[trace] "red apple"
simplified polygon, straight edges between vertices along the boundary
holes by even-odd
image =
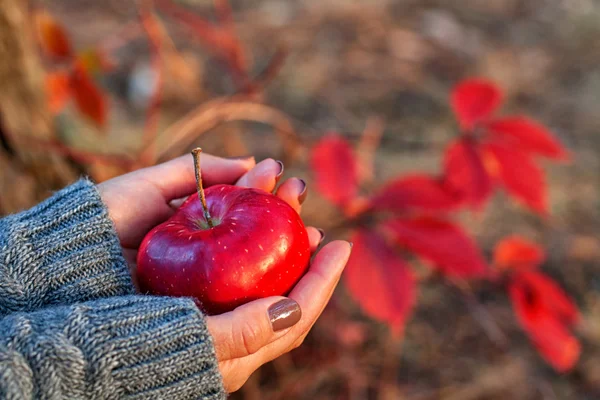
[[[229,311],[244,303],[267,296],[287,294],[305,273],[309,265],[310,252],[307,231],[298,213],[289,205],[278,197],[264,191],[227,185],[218,185],[202,190],[198,164],[196,160],[200,199],[191,195],[171,218],[148,233],[139,249],[137,261],[137,275],[141,291],[159,295],[194,297],[201,309],[209,315],[218,314]]]

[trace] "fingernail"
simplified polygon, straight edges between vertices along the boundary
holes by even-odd
[[[292,299],[286,298],[271,305],[268,310],[269,317],[273,331],[275,332],[283,330],[293,326],[300,320],[302,313],[299,304]]]
[[[279,181],[284,172],[284,165],[282,161],[276,160],[276,161],[279,165],[280,169],[277,175],[276,176],[276,181]]]
[[[236,156],[234,157],[227,157],[228,160],[234,160],[232,161],[240,160],[247,161],[245,160],[250,160],[254,159],[254,156]]]
[[[319,244],[322,243],[325,237],[325,233],[323,229],[317,228],[317,229],[321,236],[320,241],[319,239]]]
[[[350,246],[351,249],[353,246],[353,242],[348,242]]]
[[[305,200],[307,196],[307,186],[306,182],[302,179],[300,178],[296,178],[301,182],[302,186],[302,189],[298,197],[298,200],[301,205]]]

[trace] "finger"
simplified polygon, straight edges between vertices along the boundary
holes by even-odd
[[[174,199],[186,196],[192,193],[196,190],[196,184],[193,158],[191,153],[161,164],[140,170],[135,173],[141,178],[153,184],[160,189],[163,196],[167,202]],[[227,184],[232,184],[256,165],[253,157],[238,159],[227,159],[203,153],[201,157],[201,167],[203,183],[205,186],[209,186],[220,183]]]
[[[299,282],[290,294],[289,298],[295,300],[302,310],[303,315],[301,320],[284,336],[273,341],[250,356],[256,368],[278,357],[288,351],[306,335],[326,306],[339,280],[350,255],[351,244],[344,241],[334,241],[325,246],[317,255],[306,275]]]
[[[299,213],[300,213],[301,206],[305,199],[307,195],[307,186],[304,180],[295,177],[285,181],[283,184],[281,184],[277,190],[276,195],[280,198],[288,203],[293,208]]]
[[[282,162],[271,159],[267,159],[260,162],[253,168],[241,177],[238,181],[236,185],[242,187],[249,187],[263,190],[268,192],[272,192],[283,173],[284,167]]]
[[[177,210],[187,199],[190,196],[186,196],[184,197],[178,198],[170,201],[169,204],[169,205],[173,210]]]
[[[319,245],[321,244],[325,237],[325,234],[323,230],[316,228],[312,227],[308,227],[307,230],[308,235],[309,239],[309,244],[311,253],[315,252]]]
[[[216,354],[219,361],[243,357],[256,353],[265,346],[289,332],[289,328],[298,322],[303,314],[296,301],[283,297],[270,297],[253,301],[241,306],[230,312],[215,316],[207,317],[207,326],[215,344]]]

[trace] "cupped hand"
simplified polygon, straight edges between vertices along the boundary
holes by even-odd
[[[237,390],[255,370],[265,363],[287,352],[301,344],[304,338],[323,310],[333,292],[349,256],[350,248],[347,242],[333,242],[323,248],[315,258],[308,272],[290,293],[289,297],[271,297],[254,301],[239,307],[231,312],[216,316],[207,317],[208,329],[213,337],[220,369],[226,390],[230,392]],[[187,155],[159,165],[143,169],[111,179],[97,186],[114,224],[135,282],[135,262],[138,248],[144,237],[152,228],[169,218],[186,197],[195,193],[196,187],[192,155]],[[307,193],[306,183],[298,178],[289,178],[275,189],[283,173],[283,164],[270,158],[256,164],[253,158],[237,159],[226,159],[204,154],[201,161],[203,181],[206,187],[217,184],[233,184],[273,192],[299,212]],[[314,252],[323,238],[323,232],[313,227],[307,227],[311,249]]]

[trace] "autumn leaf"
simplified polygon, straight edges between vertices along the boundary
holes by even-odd
[[[472,130],[474,125],[491,116],[499,107],[503,99],[503,94],[499,88],[494,84],[484,79],[472,78],[461,82],[452,89],[450,102],[453,110],[463,130]]]
[[[564,323],[570,326],[574,325],[579,321],[580,317],[579,311],[574,303],[559,285],[550,277],[538,271],[523,271],[518,274],[518,279],[526,284],[529,290],[539,295],[539,301],[545,308],[549,310],[559,319]]]
[[[494,251],[494,262],[497,267],[503,269],[524,268],[522,267],[531,268],[536,267],[543,263],[545,259],[545,250],[535,243],[519,236],[515,235],[504,238],[496,245]]]
[[[475,243],[461,228],[445,220],[429,217],[417,217],[413,218],[397,218],[383,223],[382,228],[389,233],[396,244],[413,252],[424,259],[429,261],[444,274],[449,277],[470,278],[482,277],[486,275],[487,271],[486,263]]]
[[[45,78],[46,93],[48,101],[48,106],[52,114],[59,114],[64,108],[71,96],[70,83],[70,79],[68,74],[63,72],[57,72],[53,73],[48,73]]]
[[[400,178],[389,182],[374,195],[370,201],[372,209],[376,211],[405,212],[417,210],[426,211],[447,211],[456,208],[460,203],[460,199],[445,189],[444,185],[439,179],[423,174],[416,174]]]
[[[569,160],[569,154],[565,149],[544,126],[537,122],[526,117],[520,116],[498,118],[485,124],[487,131],[505,140],[510,140],[523,151],[536,154],[557,160]]]
[[[343,206],[350,202],[357,195],[358,189],[358,175],[357,162],[352,148],[346,140],[336,133],[330,133],[325,136],[312,148],[310,162],[311,168],[315,177],[316,185],[317,190],[327,199],[337,205]]]
[[[547,213],[547,196],[544,172],[535,164],[529,155],[515,148],[512,148],[494,143],[488,143],[484,145],[484,151],[496,160],[500,180],[505,188],[511,195],[537,213],[544,215]]]
[[[41,47],[51,57],[58,59],[65,59],[70,57],[73,55],[71,43],[63,27],[46,11],[36,11],[34,15],[34,21]]]
[[[445,151],[444,162],[444,183],[450,190],[455,192],[465,200],[468,204],[479,208],[492,194],[493,184],[482,158],[478,151],[477,145],[469,139],[461,138],[450,144]]]
[[[89,74],[93,76],[102,73],[110,71],[114,68],[113,64],[99,49],[95,48],[90,48],[77,53],[76,59],[81,65]]]
[[[366,229],[355,232],[352,237],[353,247],[351,256],[346,267],[344,277],[346,286],[350,294],[358,303],[363,311],[371,317],[375,319],[389,324],[394,334],[402,335],[405,324],[411,313],[416,299],[416,284],[412,272],[407,265],[391,247],[387,244],[382,236],[375,231]]]
[[[509,284],[509,293],[518,321],[529,336],[542,357],[558,372],[565,372],[573,368],[580,356],[581,346],[577,339],[569,332],[568,327],[572,325],[577,321],[578,313],[574,304],[551,279],[538,272],[528,272],[519,273]]]
[[[86,70],[80,63],[76,63],[70,76],[70,84],[74,99],[78,109],[81,114],[88,118],[93,122],[101,129],[105,128],[107,116],[107,108],[104,96],[100,89],[96,85]]]

